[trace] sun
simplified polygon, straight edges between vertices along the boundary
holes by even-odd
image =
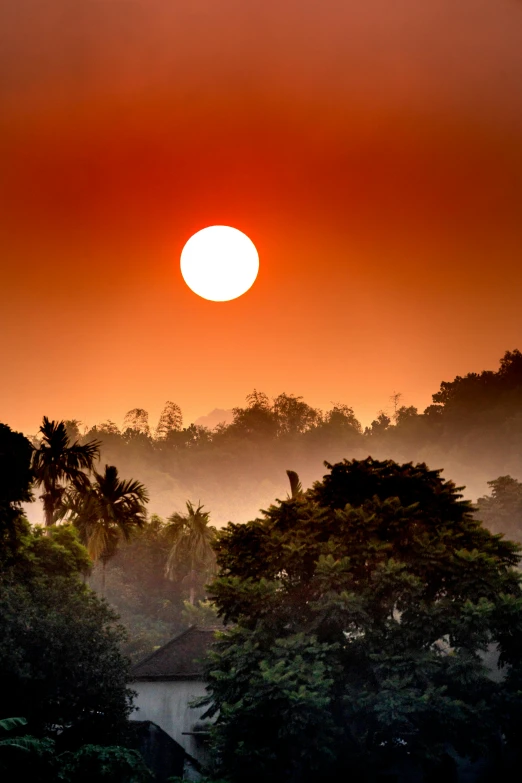
[[[254,243],[242,232],[230,226],[215,225],[203,229],[194,234],[186,243],[181,254],[181,273],[188,287],[199,296],[212,301],[227,301],[237,298],[250,289],[256,279],[259,268],[259,257]]]

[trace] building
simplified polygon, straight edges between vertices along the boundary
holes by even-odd
[[[203,661],[214,636],[214,630],[203,629],[192,626],[133,667],[131,671],[132,680],[131,686],[137,693],[135,700],[135,711],[131,718],[138,721],[150,721],[158,726],[180,745],[190,757],[204,764],[206,760],[205,741],[207,734],[202,723],[202,716],[205,711],[204,707],[195,708],[190,706],[193,700],[206,695],[206,686],[203,673]]]

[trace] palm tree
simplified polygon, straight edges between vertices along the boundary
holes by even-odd
[[[108,560],[115,555],[120,539],[130,540],[134,529],[143,527],[146,522],[146,504],[149,498],[146,488],[139,481],[119,479],[117,467],[106,465],[104,474],[100,474],[93,470],[95,480],[82,487],[69,491],[62,505],[61,517],[67,517],[76,526],[93,562],[100,560],[102,564],[102,596],[105,591],[105,571]]]
[[[208,574],[214,566],[215,558],[211,545],[216,533],[216,529],[209,525],[210,512],[203,512],[203,507],[200,503],[197,508],[189,501],[186,502],[187,514],[183,514],[176,512],[169,517],[165,532],[171,543],[171,548],[168,558],[165,571],[168,579],[175,579],[183,565],[190,564],[188,579],[190,590],[189,602],[194,606],[195,588],[198,581],[198,571],[202,570]]]
[[[93,440],[82,445],[77,441],[71,442],[67,432],[67,425],[64,421],[56,422],[44,417],[42,425],[39,430],[42,436],[40,446],[33,451],[32,468],[35,486],[43,486],[43,494],[39,497],[43,500],[45,526],[53,525],[58,510],[66,492],[68,485],[79,490],[89,482],[86,472],[92,472],[95,460],[99,458],[100,441]]]
[[[289,479],[291,490],[290,494],[289,499],[295,500],[303,495],[303,490],[301,482],[298,475],[295,471],[291,470],[287,470],[286,472]]]

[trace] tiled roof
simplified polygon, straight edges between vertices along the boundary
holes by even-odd
[[[201,679],[203,675],[203,666],[202,662],[213,639],[215,631],[211,629],[201,629],[192,626],[130,669],[132,680],[152,680]]]

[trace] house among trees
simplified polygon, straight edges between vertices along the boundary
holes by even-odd
[[[197,766],[206,761],[206,740],[207,732],[201,718],[207,708],[190,706],[194,699],[207,695],[202,662],[214,637],[214,630],[191,626],[136,665],[131,669],[132,687],[136,692],[135,709],[132,718],[138,721],[149,721],[159,727],[184,749],[189,766],[195,759]]]

